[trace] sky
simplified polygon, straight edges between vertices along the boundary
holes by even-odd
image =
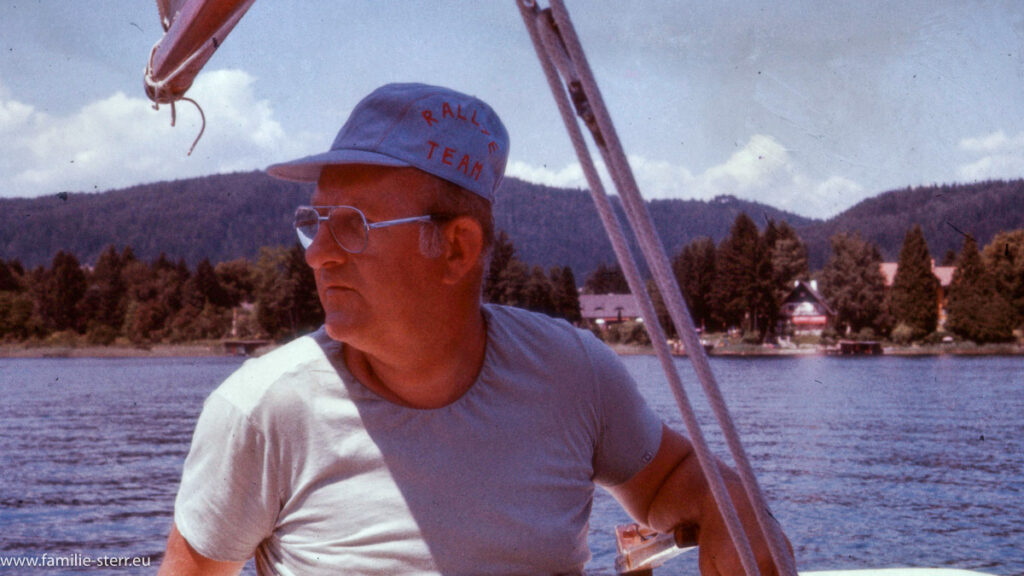
[[[565,0],[645,198],[708,199],[727,194],[764,203],[808,217],[827,218],[884,191],[911,186],[1024,177],[1024,3],[1018,1],[788,1]],[[206,130],[191,157],[186,154],[200,127],[199,114],[190,104],[179,104],[174,128],[167,105],[155,111],[143,92],[142,73],[152,47],[162,34],[155,2],[147,0],[1,0],[0,13],[0,197],[35,197],[67,192],[103,191],[143,183],[263,168],[272,163],[326,150],[354,105],[377,86],[394,80],[442,84],[480,97],[497,109],[512,137],[508,175],[549,185],[584,188],[585,182],[514,0],[351,0],[257,1],[216,53],[189,92],[206,114]]]

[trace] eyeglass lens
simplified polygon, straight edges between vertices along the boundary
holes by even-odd
[[[329,230],[335,240],[347,251],[354,253],[362,252],[365,248],[367,243],[367,225],[363,215],[357,208],[344,206],[331,207],[326,218],[321,217],[317,209],[310,207],[300,207],[295,214],[294,226],[302,247],[308,249],[313,242],[319,229],[320,221],[326,219]]]

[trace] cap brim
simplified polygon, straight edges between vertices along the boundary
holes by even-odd
[[[376,152],[361,150],[347,149],[345,150],[334,150],[319,154],[309,156],[288,162],[271,165],[266,170],[270,176],[280,179],[301,182],[317,182],[323,167],[333,165],[361,164],[400,167],[411,166],[407,162]]]

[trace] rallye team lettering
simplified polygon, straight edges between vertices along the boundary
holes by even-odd
[[[445,165],[454,166],[466,175],[478,180],[484,166],[475,159],[471,158],[469,154],[463,153],[456,149],[433,140],[428,140],[427,159],[439,161]],[[466,122],[476,127],[484,136],[491,136],[490,132],[476,120],[476,110],[469,111],[469,116],[466,116],[460,104],[453,109],[448,102],[443,102],[441,109],[441,118],[435,117],[433,110],[427,109],[422,111],[422,118],[432,127],[443,120],[452,120]],[[492,139],[488,144],[488,153],[498,152],[498,144]]]

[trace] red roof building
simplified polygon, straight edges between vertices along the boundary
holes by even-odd
[[[584,294],[579,296],[581,316],[584,320],[603,325],[638,320],[642,315],[636,299],[632,294],[610,294],[592,295]]]

